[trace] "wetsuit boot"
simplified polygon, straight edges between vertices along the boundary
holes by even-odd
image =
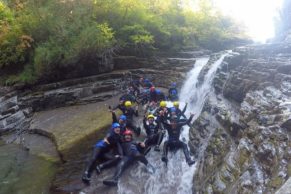
[[[166,166],[167,165],[168,159],[167,158],[168,146],[168,142],[167,140],[164,144],[163,150],[163,154],[161,159],[164,163],[165,161]]]
[[[154,150],[159,152],[160,150],[160,148],[159,147],[163,139],[164,134],[161,132],[158,134],[158,140],[157,144],[154,149]]]
[[[91,177],[90,179],[91,176],[88,171],[85,171],[82,177],[82,181],[86,184],[90,184],[90,183]]]
[[[120,162],[117,167],[114,175],[111,179],[104,180],[103,183],[104,185],[111,186],[117,186],[118,182],[118,180],[121,176],[129,161],[129,158],[125,157],[120,161]]]
[[[180,143],[183,143],[183,150],[186,160],[186,161],[190,167],[192,165],[196,162],[195,161],[191,159],[190,154],[188,148],[186,144],[182,142]]]
[[[146,155],[150,152],[151,148],[152,147],[149,147],[145,148],[145,149],[143,153],[145,154],[143,155]]]
[[[87,184],[91,183],[90,182],[91,175],[94,169],[94,164],[96,163],[97,159],[101,153],[102,151],[102,149],[98,147],[95,147],[93,151],[93,152],[92,156],[90,160],[82,177],[82,181]]]

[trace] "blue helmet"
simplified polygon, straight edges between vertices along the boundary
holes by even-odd
[[[156,88],[156,94],[161,94],[161,90],[157,90]]]
[[[126,121],[127,117],[125,115],[121,115],[119,118],[120,120],[125,121]]]
[[[113,123],[111,128],[113,129],[118,128],[120,128],[120,124],[118,123]]]
[[[149,79],[145,79],[144,82],[150,82],[150,80]]]
[[[173,89],[172,91],[171,89],[171,93],[170,91],[171,95],[177,95],[177,90]]]
[[[175,83],[177,82],[174,82],[170,85],[175,88],[177,84]]]
[[[175,107],[171,107],[170,110],[170,112],[176,112],[176,108]]]

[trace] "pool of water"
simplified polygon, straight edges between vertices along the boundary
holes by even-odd
[[[30,154],[29,151],[20,146],[13,144],[6,144],[0,140],[0,190],[0,194],[44,194],[49,193],[50,186],[51,182],[54,177],[56,169],[56,164],[50,161],[45,160],[37,156]]]

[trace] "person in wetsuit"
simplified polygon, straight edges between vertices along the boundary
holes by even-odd
[[[105,157],[108,152],[113,149],[117,149],[119,154],[113,157],[110,157],[110,159],[119,159],[119,156],[122,155],[122,149],[120,144],[121,142],[120,129],[120,125],[117,123],[113,123],[109,132],[105,137],[103,140],[98,141],[94,147],[93,153],[88,163],[85,171],[82,177],[82,181],[85,183],[89,184],[90,183],[91,175],[95,167],[97,160]]]
[[[112,114],[112,119],[113,123],[119,123],[120,127],[121,135],[125,132],[127,123],[127,117],[125,115],[121,115],[118,120],[115,112],[116,111],[114,111],[110,109],[109,110]]]
[[[179,107],[179,102],[177,101],[176,100],[173,104],[173,105],[176,109],[176,114],[179,120],[182,116],[184,119],[188,119],[187,118],[185,115],[186,110],[188,105],[188,103],[186,103],[182,111]]]
[[[148,161],[143,154],[140,153],[139,148],[140,147],[145,147],[144,143],[139,142],[139,143],[134,141],[132,132],[130,130],[126,130],[124,134],[124,140],[122,144],[121,144],[123,152],[123,154],[122,158],[118,164],[117,168],[112,178],[103,181],[103,185],[104,184],[108,186],[117,186],[118,180],[121,176],[124,171],[129,165],[135,161],[139,161],[143,163],[147,168],[150,172],[154,173],[155,169],[154,168]]]
[[[190,118],[186,121],[183,122],[178,120],[178,118],[176,115],[172,115],[171,118],[170,123],[164,122],[163,121],[163,125],[167,131],[169,136],[167,141],[164,144],[163,150],[162,161],[166,163],[168,162],[167,155],[169,149],[178,149],[182,148],[185,156],[186,162],[187,162],[189,166],[195,163],[195,161],[191,159],[189,151],[187,146],[188,145],[183,142],[179,140],[180,134],[183,126],[187,124],[190,124],[192,119],[193,119],[194,114],[191,114]]]
[[[172,101],[178,100],[178,91],[176,87],[176,83],[172,83],[168,91],[168,98]]]
[[[150,89],[149,98],[149,102],[157,102],[158,100],[158,95],[156,90],[154,86],[153,85]]]
[[[166,96],[165,95],[161,90],[157,89],[156,88],[157,100],[159,102],[166,100]]]
[[[130,101],[126,101],[125,103],[125,107],[121,109],[123,113],[123,115],[125,115],[127,119],[126,126],[127,127],[134,131],[138,137],[140,135],[140,131],[141,131],[140,127],[136,127],[133,123],[133,116],[134,116],[138,117],[138,106],[136,106],[135,110],[132,106],[132,103]]]
[[[152,87],[153,87],[153,86],[152,82],[148,79],[144,79],[143,85],[142,83],[143,88],[148,89]]]
[[[160,125],[164,119],[165,120],[168,114],[168,110],[166,101],[161,101],[159,105],[160,105],[156,111],[155,110],[154,116],[158,117],[157,118],[156,120]]]
[[[160,149],[159,147],[163,139],[164,133],[160,130],[159,129],[159,123],[155,122],[155,118],[154,115],[151,114],[146,117],[144,117],[143,121],[143,125],[145,129],[147,136],[145,142],[145,146],[146,146],[144,154],[146,155],[150,150],[151,148],[151,146],[155,146],[154,150],[156,151],[160,151]]]

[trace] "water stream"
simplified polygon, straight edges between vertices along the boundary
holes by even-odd
[[[118,194],[134,194],[138,193],[163,194],[175,193],[180,194],[187,194],[192,193],[193,180],[193,176],[196,168],[196,164],[190,167],[188,165],[185,160],[182,150],[180,150],[175,153],[169,152],[168,157],[169,161],[167,167],[161,160],[161,153],[159,153],[152,151],[148,154],[147,158],[156,168],[156,172],[152,174],[147,173],[145,167],[141,164],[136,164],[136,166],[127,171],[120,181],[118,188]],[[204,78],[204,82],[202,84],[198,84],[198,77],[203,68],[210,59],[207,57],[197,59],[192,70],[188,74],[185,82],[180,93],[180,102],[187,102],[189,103],[186,115],[189,116],[190,112],[196,113],[194,119],[198,117],[203,107],[204,102],[208,94],[212,89],[211,85],[217,69],[224,59],[225,55],[222,55],[217,61],[213,63],[211,67],[206,74]],[[180,138],[187,142],[189,141],[189,127],[184,127],[183,131]],[[183,103],[180,104],[181,108],[183,108]]]

